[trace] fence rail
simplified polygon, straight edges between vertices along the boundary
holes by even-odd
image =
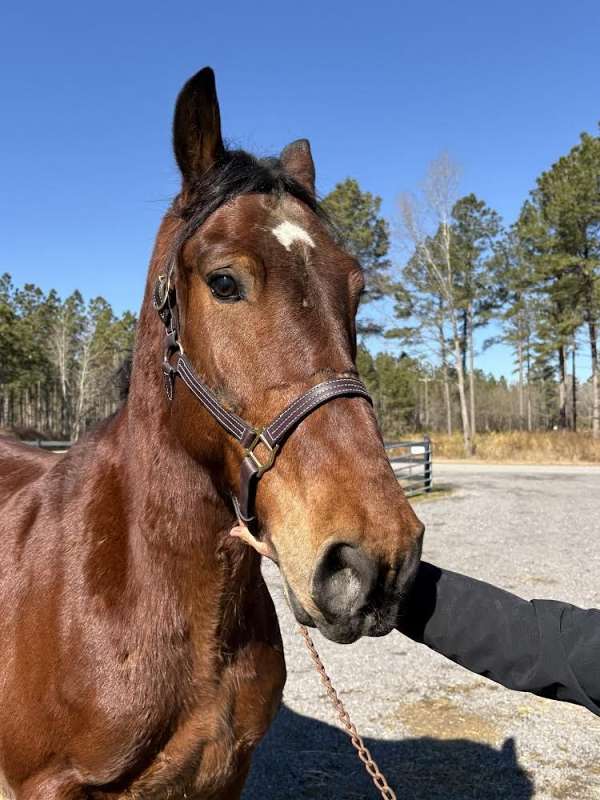
[[[38,440],[27,440],[23,443],[42,449],[54,451],[64,451],[70,448],[75,443],[70,441],[57,441],[36,439]]]
[[[430,438],[426,436],[421,440],[416,440],[389,442],[385,444],[393,469],[405,491],[406,495],[410,497],[425,492],[431,492],[433,483],[432,456],[432,448]],[[40,448],[57,451],[64,451],[73,444],[68,441],[48,441],[39,439],[27,443]]]
[[[421,440],[416,440],[389,442],[385,444],[385,448],[388,453],[393,469],[405,491],[406,495],[410,497],[425,492],[431,492],[433,484],[432,451],[431,441],[427,435]]]

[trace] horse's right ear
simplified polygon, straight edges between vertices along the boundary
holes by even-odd
[[[282,152],[280,158],[281,163],[286,172],[287,172],[301,184],[311,196],[315,196],[315,169],[309,141],[306,139],[299,139],[286,146]]]
[[[225,150],[221,134],[220,114],[216,90],[214,72],[210,67],[205,67],[190,79],[184,86],[177,99],[173,125],[173,142],[175,157],[185,183],[189,183],[212,167],[222,156]]]

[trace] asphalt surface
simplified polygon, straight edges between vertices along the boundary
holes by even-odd
[[[600,800],[600,719],[583,709],[510,691],[474,675],[396,633],[382,639],[364,639],[350,646],[336,645],[315,634],[315,640],[335,684],[362,735],[401,800]],[[496,584],[525,597],[561,599],[587,608],[600,606],[600,468],[582,467],[446,465],[434,465],[435,483],[453,488],[451,495],[414,505],[427,528],[423,558]],[[277,570],[267,563],[265,573],[279,613],[289,671],[282,710],[256,754],[243,800],[281,800],[291,798],[375,798],[379,796],[362,769],[346,736],[340,730],[284,600]]]

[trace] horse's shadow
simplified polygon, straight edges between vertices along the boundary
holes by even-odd
[[[441,740],[430,738],[416,738],[401,740],[382,740],[366,739],[365,743],[401,800],[507,800],[528,800],[533,797],[533,783],[518,763],[513,740],[508,738],[499,751],[487,745],[463,739]],[[283,705],[268,734],[257,750],[242,800],[288,800],[293,797],[307,800],[337,797],[349,800],[379,797],[378,793],[357,758],[348,738],[341,730],[319,721],[296,713]]]

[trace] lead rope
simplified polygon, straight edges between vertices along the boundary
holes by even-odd
[[[321,681],[345,731],[350,738],[352,744],[357,751],[358,757],[384,800],[397,800],[397,796],[388,784],[385,778],[357,730],[336,691],[327,673],[306,626],[299,625],[299,633],[303,638],[311,658],[318,672]]]

